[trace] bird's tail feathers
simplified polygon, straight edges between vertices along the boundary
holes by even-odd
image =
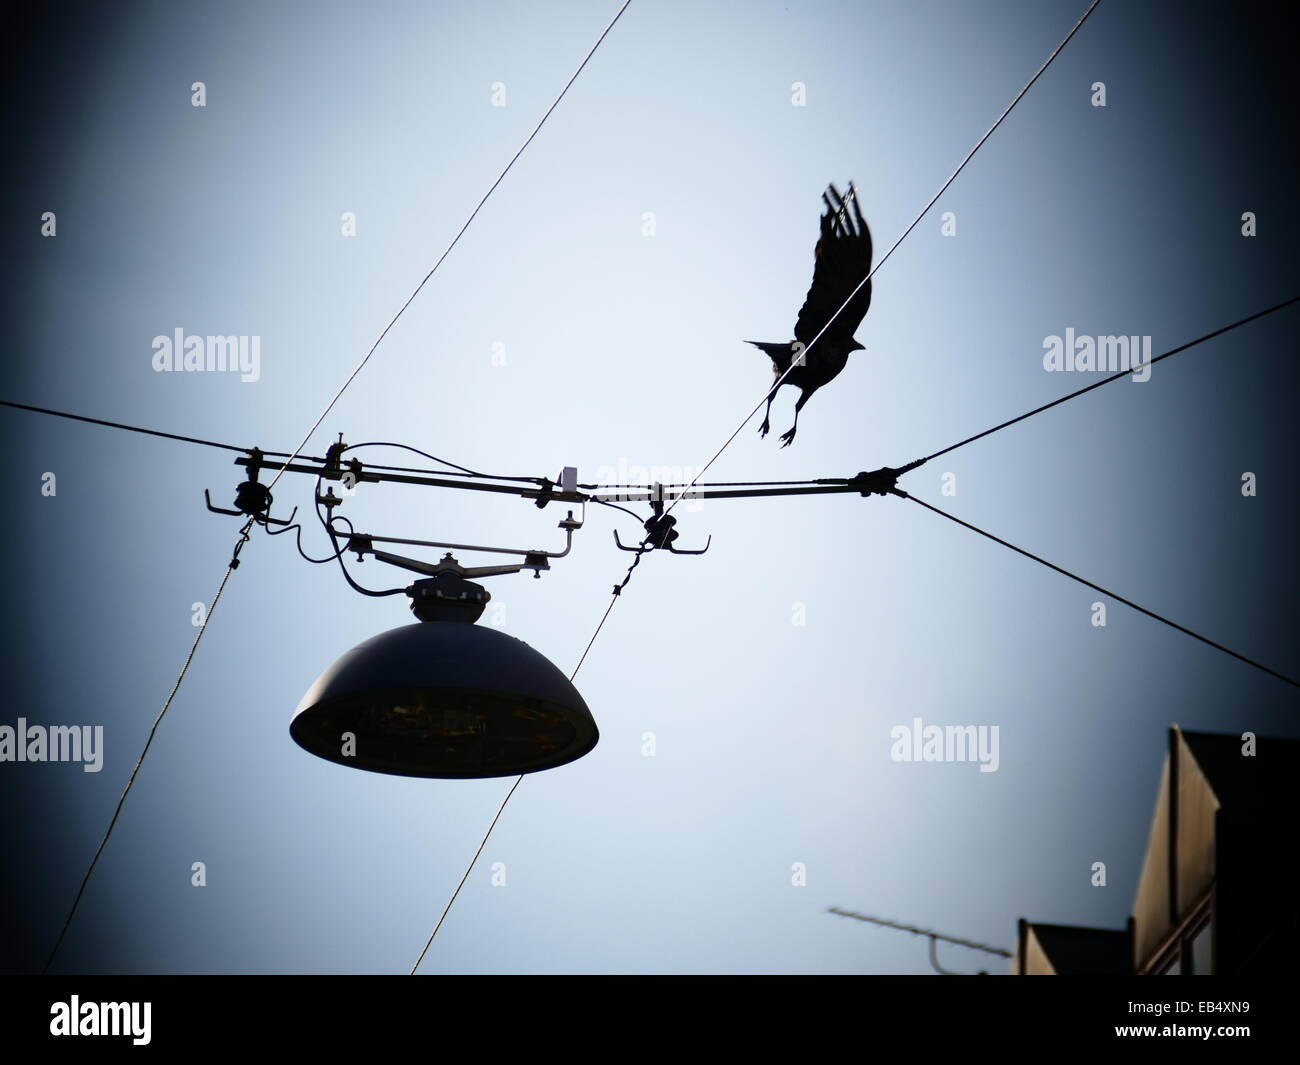
[[[772,360],[774,373],[778,375],[790,369],[794,352],[793,342],[773,342],[745,341],[761,350]]]

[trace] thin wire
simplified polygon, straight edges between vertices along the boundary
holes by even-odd
[[[599,37],[568,81],[519,149],[515,153],[478,203],[450,243],[385,327],[366,354],[348,376],[289,458],[275,475],[268,487],[273,488],[287,467],[302,450],[352,382],[366,365],[376,349],[457,244],[487,201],[537,135],[584,69],[596,51],[630,4],[631,0],[626,1]]]
[[[980,140],[941,188],[922,212],[904,232],[877,265],[872,270],[857,288],[861,288],[915,227],[970,160],[978,149],[1010,112],[1015,105],[1043,72],[1083,23],[1101,0],[1094,0],[1084,15],[1025,87],[1017,96],[985,135]],[[522,779],[522,774],[507,794],[472,861],[460,883],[450,899],[418,960],[410,973],[414,974],[442,924],[461,888],[466,881],[507,803]],[[571,681],[577,674],[620,596],[620,592],[627,582],[644,552],[644,540],[641,550],[630,567],[622,585],[616,587],[607,607],[570,678]],[[765,400],[759,402],[723,445],[687,486],[688,490],[696,485],[700,478],[726,449],[757,411]],[[826,323],[827,327],[848,304],[856,293],[857,289],[853,293]],[[664,516],[670,514],[684,494],[678,496],[664,512]],[[807,347],[811,347],[826,329],[825,325],[822,330]],[[624,3],[624,8],[620,9],[619,17],[628,5]],[[771,387],[778,387],[781,381]]]
[[[511,787],[500,805],[497,812],[482,839],[478,848],[456,888],[441,914],[428,940],[408,975],[415,975],[454,903],[482,853],[491,834],[511,797],[523,779],[524,774],[520,774]]]
[[[812,485],[826,483],[824,479],[808,480],[745,481],[737,482],[663,482],[658,485],[663,488],[692,487],[708,488],[713,487],[787,486]],[[579,489],[602,491],[614,489],[635,489],[647,491],[651,490],[656,486],[651,484],[578,484]]]
[[[630,565],[621,583],[614,587],[609,604],[595,629],[570,677],[570,683],[574,679],[585,661],[591,649],[604,626],[623,590],[629,582],[635,569],[648,549],[649,536],[641,541],[636,553],[636,557]]]
[[[1063,49],[1101,1],[1093,0],[1084,14],[983,136],[979,140],[933,197],[804,349],[805,354],[825,332],[829,326],[925,216],[973,157]],[[687,491],[697,486],[700,479],[730,445],[765,401],[768,394],[782,383],[793,367],[794,363],[765,394],[723,444],[685,487]],[[617,602],[622,588],[627,582],[641,557],[639,552],[621,586],[616,587],[609,603],[584,651],[574,675],[581,666]],[[670,514],[687,492],[683,492],[665,509],[664,516]],[[717,487],[739,486],[742,482],[718,483]],[[797,484],[801,482],[770,482],[778,484]]]
[[[543,485],[548,479],[536,476],[512,476],[480,473],[405,444],[394,442],[371,441],[347,446],[346,451],[367,447],[392,447],[407,450],[453,468],[449,470],[364,463],[364,470],[510,482]],[[143,434],[219,448],[250,455],[253,449],[55,410],[0,400],[0,405]],[[801,481],[702,482],[694,486],[701,488],[719,488],[775,485],[796,487],[846,482],[843,477]],[[578,484],[578,488],[588,490],[634,489],[649,492],[655,486],[631,484],[605,485]],[[328,460],[316,456],[292,455],[287,452],[262,451],[263,458],[296,458],[322,465]],[[589,501],[619,509],[643,522],[642,518],[630,510],[607,500],[591,497]],[[690,487],[682,482],[660,485],[666,489]],[[322,561],[311,558],[304,553],[303,557],[312,562]],[[279,534],[267,528],[270,535]]]
[[[524,778],[524,774],[520,774],[506,794],[455,890],[449,899],[424,947],[408,975],[415,975],[418,969],[483,851],[507,804]],[[575,679],[596,639],[619,598],[620,590],[624,587],[644,552],[644,541],[621,586],[616,587],[604,614],[569,677],[570,684]]]
[[[367,352],[329,402],[299,444],[283,463],[268,486],[268,490],[274,487],[287,468],[299,454],[352,382],[359,374],[388,333],[454,248],[487,201],[554,111],[601,44],[630,4],[632,0],[626,0],[622,6],[520,148],[510,160],[442,254],[388,323]],[[199,629],[176,682],[154,723],[142,752],[123,791],[108,828],[98,847],[81,884],[71,909],[43,971],[47,971],[66,935],[91,875],[105,847],[162,719],[173,701],[193,659],[208,623],[230,576],[238,565],[239,550],[247,540],[255,519],[250,517],[241,532],[241,538],[210,606],[203,626]],[[247,453],[247,449],[205,440],[131,426],[124,423],[116,423],[0,400],[3,405],[141,433]],[[514,790],[513,786],[498,812],[499,817]],[[488,840],[486,834],[478,853]],[[473,866],[473,861],[466,873],[466,879]],[[342,565],[341,553],[335,555]],[[464,473],[474,473],[458,466]],[[451,909],[449,904],[442,917]],[[435,461],[445,461],[425,455]],[[496,822],[495,818],[488,834]]]
[[[1093,0],[1088,8],[1065,37],[979,140],[922,210],[883,256],[855,288],[802,352],[803,357],[874,275],[915,228],[953,182],[982,146],[1009,115],[1014,108],[1065,47],[1099,4],[1100,0]],[[780,387],[797,364],[792,360],[790,367],[780,376],[721,446],[701,469],[687,487],[692,487],[726,450],[766,401],[768,395]],[[680,500],[681,495],[665,510],[665,515],[671,512]]]
[[[45,408],[0,399],[0,406],[114,428],[136,433],[186,442],[243,453],[249,453],[251,449],[204,439],[152,429]]]
[[[491,194],[500,183],[514,163],[531,142],[547,119],[554,110],[585,67],[597,49],[620,19],[632,1],[626,0],[622,6],[601,34],[573,75],[566,84],[557,97],[523,145],[507,165],[500,175],[471,215],[469,219],[448,248],[426,277],[425,281],[431,276],[465,230]],[[504,798],[477,851],[466,869],[465,873],[453,894],[446,905],[436,925],[418,959],[410,971],[410,975],[414,975],[430,947],[451,908],[472,871],[494,828],[515,790],[523,778],[521,774]],[[324,418],[342,393],[343,389],[337,394],[311,431],[314,432]],[[369,352],[366,357],[343,386],[345,388],[365,364],[370,356]],[[423,285],[423,280],[421,284],[407,301],[408,305]],[[379,339],[381,340],[393,323],[390,322]],[[305,438],[299,449],[307,443]],[[376,347],[380,341],[376,341]],[[404,310],[406,305],[401,309]]]
[[[462,472],[458,469],[449,470],[395,466],[366,463],[364,469],[388,472],[433,475],[444,477],[464,477],[468,479],[485,479],[540,484],[543,479],[535,476],[513,476]],[[352,445],[353,448],[366,445]],[[320,462],[324,460],[310,460]]]
[[[597,626],[583,651],[578,663],[570,677],[571,681],[584,662],[593,645],[620,596],[615,594],[610,597],[609,603]]]
[[[339,558],[342,551],[346,551],[346,546],[336,548],[336,552],[322,559],[313,558],[304,551],[301,541],[301,536],[303,527],[300,522],[274,530],[267,526],[266,530],[267,536],[276,536],[295,531],[296,545],[298,552],[303,559],[313,564],[327,564]]]
[[[618,510],[632,517],[644,525],[645,520],[628,508],[600,498],[590,497],[589,501]]]
[[[371,441],[355,444],[347,445],[340,454],[353,450],[368,447],[388,447],[402,449],[414,453],[432,461],[440,463],[466,475],[474,477],[488,477],[486,475],[440,458],[417,448],[402,443],[381,441]],[[446,471],[410,471],[414,472],[436,472],[440,473]]]
[[[92,874],[117,822],[127,797],[135,782],[163,718],[172,704],[194,658],[199,645],[230,577],[239,564],[238,555],[247,541],[255,520],[250,517],[241,530],[234,552],[207,611],[204,623],[200,626],[173,687],[152,725],[146,741],[121,795],[108,826],[90,862],[59,935],[42,969],[42,975],[48,972],[69,929]]]
[[[466,468],[406,445],[394,442],[366,442],[360,444],[348,445],[345,450],[370,446],[388,446],[410,450],[430,459],[452,467],[450,470],[421,467],[408,467],[366,463],[364,468],[372,470],[418,474],[435,474],[442,477],[460,477],[535,483],[540,483],[542,479],[534,476],[522,477],[469,472]],[[292,455],[287,452],[277,452],[263,451],[263,457],[296,459],[323,465],[328,461],[324,458],[300,454]]]
[[[1136,603],[1053,563],[956,517],[914,496],[900,492],[904,497],[937,514],[980,535],[1014,551],[1104,595],[1128,606],[1158,621],[1295,687],[1300,687],[1299,682]]]
[[[347,567],[344,557],[355,535],[355,527],[350,518],[341,515],[336,518],[332,513],[327,521],[323,512],[320,491],[322,477],[318,475],[314,491],[315,503],[315,511],[319,522],[335,548],[333,559],[337,561],[346,581],[355,591],[369,597],[380,598],[406,593],[406,588],[402,586],[382,591],[377,591],[363,587],[353,579]],[[341,545],[332,523],[336,520],[348,523],[347,540]]]
[[[927,462],[1072,399],[1131,374],[1133,369],[1113,374],[1080,389],[974,435],[934,453],[921,460]],[[1260,311],[1161,354],[1142,364],[1147,367],[1265,316],[1276,312],[1300,301],[1300,294],[1264,310]]]
[[[230,444],[62,411],[4,400],[0,400],[0,406],[142,434],[212,447],[249,455],[253,449]],[[403,448],[453,468],[449,471],[369,464],[365,468],[375,470],[421,474],[438,474],[442,476],[459,476],[531,483],[540,483],[542,479],[537,477],[500,476],[480,473],[403,444],[383,442],[370,442],[348,446],[348,450],[368,446],[387,446]],[[295,458],[322,464],[326,461],[318,457],[286,452],[262,451],[263,458],[285,458],[291,463]]]
[[[1131,375],[1138,366],[1118,372],[951,445],[925,457],[919,461],[925,463],[1107,384]],[[1288,307],[1300,301],[1299,294],[1183,344],[1144,362],[1140,366],[1149,366]],[[835,479],[824,478],[804,481],[707,482],[661,484],[663,488],[684,488],[739,487],[771,485],[792,486],[825,484]],[[599,485],[579,485],[584,489],[606,490],[619,488],[650,491],[655,486],[633,484]]]

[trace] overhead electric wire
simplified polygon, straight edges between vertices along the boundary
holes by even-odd
[[[0,400],[0,405],[16,409],[142,434],[243,453],[248,453],[251,449],[190,436],[166,432],[123,423],[5,400]]]
[[[322,465],[328,462],[325,458],[279,451],[271,451],[236,445],[68,412],[0,399],[0,406],[146,435],[232,451],[248,456],[256,450],[260,452],[262,459],[297,459]],[[364,464],[364,470],[441,476],[534,484],[543,484],[546,479],[538,476],[499,475],[476,472],[408,445],[392,442],[367,442],[347,446],[345,450],[374,446],[387,446],[408,450],[452,468],[448,470],[396,466],[368,463]]]
[[[629,582],[643,555],[647,553],[650,539],[648,534],[636,550],[636,555],[620,584],[614,586],[610,601],[607,607],[581,655],[578,662],[570,676],[570,682],[574,679],[581,668],[622,592]]]
[[[344,393],[366,365],[382,341],[452,251],[488,200],[535,138],[584,69],[596,51],[630,4],[632,0],[626,0],[523,143],[511,158],[474,208],[462,226],[428,272],[414,289],[328,403],[289,458],[275,475],[269,487],[273,488],[287,468],[299,454]]]
[[[487,474],[472,470],[406,444],[384,441],[368,441],[344,446],[343,453],[365,447],[391,447],[405,450],[453,468],[449,470],[385,465],[370,463],[361,464],[363,472],[395,473],[446,478],[452,477],[543,486],[554,482],[545,477]],[[0,400],[0,405],[138,433],[225,449],[250,456],[257,450],[263,459],[280,457],[290,457],[290,453],[243,447],[60,411]],[[813,480],[721,482],[700,483],[693,486],[702,489],[772,485],[790,487],[792,494],[801,494],[806,487],[845,486],[848,478],[822,478]],[[631,489],[650,493],[656,486],[631,484],[599,485],[579,484],[578,488],[601,490]],[[470,484],[448,484],[453,487],[520,494],[520,490],[501,485],[477,486]],[[609,500],[590,495],[587,501],[619,509],[643,522],[634,512]],[[291,456],[321,466],[329,464],[327,459],[314,456]],[[732,497],[764,494],[779,495],[784,493],[778,489],[765,493],[734,493]],[[318,472],[287,463],[282,469],[313,473]],[[667,489],[692,487],[683,482],[658,485]],[[725,494],[710,495],[701,492],[697,498],[727,498]],[[235,464],[250,465],[252,459],[237,459]],[[308,561],[319,562],[302,552],[299,541],[299,551]],[[340,474],[348,472],[340,466]]]
[[[486,475],[440,458],[417,448],[402,443],[381,441],[370,441],[343,446],[340,454],[366,447],[387,447],[405,450],[450,467],[454,470],[473,477],[486,477]],[[430,471],[442,473],[447,471]]]
[[[195,437],[1,399],[0,406],[157,437],[233,451],[247,455],[252,453],[253,449]],[[931,454],[919,462],[927,462],[1119,379],[1131,375],[1133,368],[1115,373]],[[802,486],[834,486],[847,484],[846,478],[821,478],[809,480],[732,482],[676,482],[672,484],[659,484],[660,488],[723,488],[731,486],[760,485],[788,486],[792,495],[808,491]],[[1300,302],[1300,296],[1295,296],[1169,350],[1141,365],[1148,366]],[[410,451],[435,462],[451,467],[466,477],[542,484],[545,479],[532,477],[504,477],[479,473],[411,446],[394,442],[371,441],[348,446],[345,450],[377,446],[389,446]],[[337,560],[348,583],[361,594],[385,596],[399,593],[400,589],[377,592],[362,588],[353,581],[342,558],[343,548],[335,540],[335,552],[323,559],[315,559],[304,552],[299,534],[296,543],[300,555],[309,562],[324,563]],[[1153,613],[1151,615],[1219,649],[1290,683],[1294,681]],[[448,471],[373,465],[363,467],[372,470],[402,471],[421,474],[432,473],[448,476],[457,475]],[[655,486],[629,484],[593,486],[583,484],[582,488],[612,489],[617,488],[652,491]],[[635,512],[610,501],[593,497],[590,501],[619,510],[640,521]],[[612,608],[612,600],[582,655],[584,659]],[[1151,613],[1108,590],[1098,590],[1145,613]],[[283,452],[262,452],[263,456],[288,454]],[[778,489],[773,490],[765,494],[778,495],[787,494]],[[685,491],[675,498],[669,512],[678,500],[686,496]],[[314,462],[323,464],[325,459],[309,458]]]
[[[988,539],[1047,567],[1073,580],[1226,654],[1293,686],[1300,687],[1300,682],[1147,608],[1140,605],[1043,558],[973,525],[912,495],[900,493],[906,498],[935,513]]]
[[[974,435],[925,457],[921,462],[927,462],[1063,403],[1121,378],[1129,376],[1137,369],[1149,366],[1270,314],[1274,313],[1300,301],[1300,294],[1241,319],[1163,353],[1133,368],[1113,374],[1075,391]]]
[[[827,483],[827,479],[813,479],[807,480],[740,481],[736,482],[658,482],[658,488],[690,488],[766,486],[790,486],[811,485]],[[582,489],[597,491],[606,491],[614,489],[634,489],[646,491],[652,490],[657,485],[643,483],[639,484],[627,483],[597,484],[588,483],[577,485]]]
[[[526,775],[521,773],[516,779],[500,804],[474,855],[440,915],[433,930],[408,974],[415,975],[482,853],[491,835],[511,798]],[[570,683],[574,680],[595,640],[618,599],[617,588],[606,610],[574,669],[569,676]],[[629,576],[641,556],[639,552],[637,558],[629,569]]]
[[[642,484],[580,485],[600,491],[635,491],[639,493],[651,493],[662,490],[664,495],[674,499],[687,498],[715,499],[724,498],[747,498],[765,496],[788,496],[852,490],[853,478],[818,478],[809,480],[736,482],[685,482]],[[1136,370],[1170,357],[1299,302],[1300,296],[1295,296],[1196,338],[1129,369],[1120,371],[1001,423],[909,464],[901,472],[914,468],[975,441],[1114,381],[1128,376]],[[714,491],[725,488],[767,485],[779,486],[771,488],[757,488],[752,491]]]
[[[448,462],[447,464],[456,467],[451,470],[430,469],[422,467],[407,467],[365,463],[364,469],[391,472],[421,474],[434,474],[447,477],[459,476],[471,479],[483,479],[538,484],[542,482],[543,478],[535,476],[504,475],[462,472],[464,468]],[[311,459],[305,456],[298,456],[309,461],[324,462],[320,459]],[[350,445],[349,450],[353,447],[367,446],[369,445]],[[404,445],[385,445],[389,446],[406,446]],[[437,460],[444,462],[448,460]]]
[[[601,44],[632,1],[626,1],[602,33],[541,119],[475,207],[464,224],[432,267],[408,297],[334,395],[297,446],[285,459],[268,486],[268,491],[275,486],[285,471],[301,453],[308,441],[367,363],[385,337],[454,248],[494,191],[501,183],[567,93]],[[197,634],[174,686],[157,718],[106,831],[83,879],[71,909],[43,970],[47,971],[64,939],[97,861],[102,853],[159,725],[175,697],[193,659],[211,616],[230,576],[238,565],[238,554],[244,543],[248,542],[254,518],[250,517],[241,531],[241,536],[202,626]],[[126,424],[68,414],[64,412],[6,401],[0,401],[5,406],[131,431],[250,454],[248,449],[192,437],[144,429]],[[336,544],[336,555],[350,584],[356,587],[349,577]],[[389,594],[367,592],[366,594]]]
[[[431,934],[408,975],[415,975],[452,907],[483,851],[489,838],[511,797],[523,779],[524,774],[520,774],[506,794],[463,875],[442,912]]]
[[[1052,62],[1095,8],[1101,0],[1093,0],[1084,14],[1035,74],[979,141],[913,222],[908,227],[889,250],[858,287],[861,288],[915,227],[953,181],[982,145],[1007,116],[1014,107]],[[522,779],[522,774],[507,794],[464,875],[439,919],[431,936],[415,965],[411,970],[411,974],[415,973],[437,932],[473,868],[501,814]],[[765,400],[760,400],[723,445],[688,484],[687,489],[695,487],[701,477],[723,453],[756,412]],[[622,584],[616,587],[609,603],[583,653],[571,677],[576,675],[613,609],[620,596],[621,588],[625,586],[628,578]],[[665,517],[671,513],[685,493],[677,497],[663,512]],[[851,301],[857,290],[853,293],[827,322],[827,326]],[[629,568],[628,577],[640,559],[642,553],[638,553],[637,559]],[[812,343],[826,330],[824,326]],[[804,350],[812,346],[811,342]]]
[[[334,395],[293,453],[261,453],[264,457],[286,458],[268,487],[273,487],[301,453],[302,450],[344,393],[364,368],[391,329],[449,255],[492,194],[545,123],[629,5],[631,0],[624,3],[527,139],[508,163],[433,266],[388,323],[368,351]],[[1094,0],[1075,25],[1020,92],[970,151],[939,190],[826,323],[804,350],[816,343],[856,294],[875,274],[939,200],[968,163],[1045,71],[1101,1]],[[916,498],[902,494],[943,516],[1292,685],[1298,682]],[[82,881],[72,909],[45,967],[48,969],[61,945],[85,888],[116,821],[163,716],[167,713],[194,656],[208,622],[199,631],[172,690],[154,724],[106,832]],[[253,449],[1,400],[0,405],[186,442],[249,454]],[[693,479],[683,485],[689,491],[692,487],[799,486],[838,483],[844,479],[818,479],[805,481],[702,482],[699,479],[722,455],[761,406],[762,399]],[[523,773],[509,790],[411,971],[416,973],[523,776]],[[928,456],[926,462],[1131,373],[1123,371],[1049,403]],[[400,443],[370,442],[346,446],[345,451],[369,446],[396,446],[452,468],[467,477],[542,483],[544,478],[488,476]],[[576,676],[611,613],[622,589],[645,553],[645,541],[630,567],[622,585],[616,587],[608,605],[571,675],[570,679]],[[1298,301],[1300,296],[1291,299],[1165,353],[1147,363],[1147,366]],[[231,574],[238,564],[238,552],[247,543],[253,520],[251,517],[242,530],[240,541],[208,611],[209,621]],[[341,555],[346,549],[337,547],[332,558],[314,560],[303,553],[299,536],[298,549],[310,561],[327,562],[337,558],[350,585],[368,595],[399,594],[403,589],[378,593],[357,587],[348,575]],[[984,950],[993,949],[888,922],[877,922]],[[406,467],[368,466],[368,469],[455,475],[445,471],[416,470]],[[592,500],[622,511],[637,519],[636,513],[605,500]],[[582,488],[649,487],[653,486],[581,486]],[[668,508],[668,514],[685,495],[681,493]],[[846,912],[844,915],[866,920],[875,920]],[[773,388],[780,384],[791,370],[787,370]],[[333,540],[333,530],[327,523],[326,528]],[[679,483],[662,487],[682,487]]]
[[[805,354],[884,263],[910,234],[984,144],[1068,43],[1097,6],[1100,0],[1093,1],[1066,36],[975,145],[907,228],[903,232],[804,349]],[[725,451],[765,401],[767,395],[783,381],[793,367],[794,363],[771,387],[721,446],[663,512],[667,517],[686,494],[699,484],[700,479]],[[618,599],[622,587],[618,585],[578,664],[584,661]],[[797,482],[778,482],[784,484],[794,484]],[[634,562],[628,573],[636,567]]]
[[[1133,372],[1173,356],[1300,302],[1299,294],[1235,321],[1162,353],[1127,370],[1122,370],[971,436],[924,457],[918,464],[925,463],[1115,381],[1130,376]],[[814,479],[785,481],[693,482],[660,483],[657,487],[665,489],[698,489],[759,486],[801,487],[846,484],[847,478],[818,478]],[[580,488],[601,491],[625,489],[649,492],[655,490],[656,484],[581,484]]]
[[[295,454],[304,446],[336,403],[343,392],[366,364],[378,344],[450,252],[484,204],[537,134],[630,5],[631,0],[625,0],[544,115],[489,189],[443,254],[376,341],[370,350],[327,406],[300,445]],[[428,941],[410,972],[415,974],[464,884],[467,880],[493,829],[522,778],[522,773],[504,799],[458,886],[446,905]],[[283,473],[283,466],[275,481]],[[285,467],[293,460],[291,456]]]
[[[1294,685],[1295,681],[1259,663],[1106,589],[963,521],[905,493],[900,493],[905,497],[1081,583],[1265,672]],[[439,918],[434,930],[411,971],[416,972],[478,859],[506,806],[524,777],[521,773],[504,798],[465,873]],[[923,462],[952,450],[1129,374],[1131,370],[1118,373],[927,457]],[[1221,328],[1162,354],[1145,365],[1150,365],[1297,302],[1300,297],[1295,297]],[[609,617],[621,593],[644,553],[639,551],[621,585],[616,587],[570,678],[575,678]],[[684,487],[723,487],[757,485],[808,486],[840,482],[848,479],[823,478],[803,481],[721,482],[702,485],[696,480]],[[836,910],[832,911],[863,920],[874,920],[878,923],[993,953],[1007,953],[997,949],[910,927]],[[654,485],[581,485],[582,488],[606,489],[622,487],[650,490]],[[592,501],[621,510],[633,517],[638,517],[632,511],[611,502],[593,497]],[[679,483],[659,487],[683,487]]]
[[[247,541],[255,519],[250,517],[241,530],[230,561],[207,610],[203,623],[198,630],[171,691],[154,721],[142,750],[118,801],[107,828],[89,864],[58,937],[42,969],[42,975],[48,972],[69,929],[92,874],[118,820],[127,797],[134,784],[164,716],[172,704],[194,658],[199,645],[230,577],[239,564],[238,555]]]
[[[834,321],[852,301],[863,286],[867,284],[946,191],[979,150],[1057,57],[1099,4],[1101,0],[1092,0],[1089,6],[1067,34],[979,140],[920,212],[854,289],[800,353],[804,357]],[[803,358],[791,364],[764,393],[764,395],[686,487],[691,489],[726,450],[766,401],[768,396],[782,384],[795,367],[803,362]],[[671,513],[677,504],[677,499],[666,509],[665,514]]]
[[[521,773],[506,794],[463,875],[440,915],[433,930],[408,975],[414,975],[422,962],[483,851],[496,825],[513,795],[525,776]],[[645,551],[646,540],[643,540],[637,555],[621,585],[615,588],[605,611],[568,679],[572,683],[580,670],[589,652],[620,596],[621,588],[625,586]]]
[[[223,449],[249,456],[257,449],[263,460],[273,458],[293,458],[323,466],[327,464],[326,458],[244,447],[46,408],[37,407],[0,399],[2,406],[158,437]],[[546,477],[488,474],[472,470],[406,444],[383,441],[369,441],[345,446],[344,452],[365,447],[390,447],[408,450],[452,469],[435,469],[363,463],[363,471],[388,472],[428,476],[451,477],[536,485],[555,484]],[[694,486],[701,489],[768,485],[798,487],[846,483],[847,478],[823,478],[813,480],[726,482],[699,483]],[[631,489],[648,492],[653,491],[654,485],[624,484],[603,485],[579,484],[578,489],[590,490]],[[588,501],[617,508],[642,521],[639,516],[609,500],[591,497]],[[685,481],[659,485],[666,489],[690,487]],[[246,460],[237,460],[237,464],[247,464]],[[309,561],[319,561],[303,554]]]

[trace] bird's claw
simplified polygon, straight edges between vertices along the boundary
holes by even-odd
[[[792,428],[792,429],[781,435],[782,444],[782,448],[787,447],[794,441],[796,429]]]
[[[765,438],[770,428],[770,423],[766,418],[758,429],[761,438]]]

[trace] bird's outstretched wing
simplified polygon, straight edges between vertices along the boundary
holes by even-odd
[[[850,183],[848,197],[843,199],[832,184],[822,196],[827,211],[821,217],[819,238],[815,248],[815,267],[812,283],[798,317],[794,332],[796,339],[807,345],[818,335],[870,271],[873,251],[870,231],[860,211],[854,188]],[[835,342],[838,347],[852,338],[870,306],[872,285],[868,281],[856,292],[851,301],[826,329],[823,341]],[[817,353],[815,347],[810,353],[810,359]]]

